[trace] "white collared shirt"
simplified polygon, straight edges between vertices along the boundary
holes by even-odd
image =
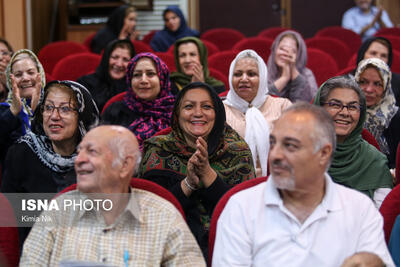
[[[302,266],[340,266],[347,257],[357,252],[365,251],[376,253],[389,266],[394,266],[384,239],[382,218],[371,200],[363,194],[335,183],[331,179],[328,174],[325,174],[326,184],[325,196],[322,201],[302,225],[285,206],[271,177],[266,182],[240,192],[232,196],[225,207],[218,221],[212,266]]]

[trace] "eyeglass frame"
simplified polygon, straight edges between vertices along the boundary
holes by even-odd
[[[356,103],[344,105],[341,101],[334,100],[336,101],[324,102],[320,104],[327,105],[328,105],[328,109],[329,108],[332,110],[337,110],[338,114],[340,112],[346,107],[346,108],[349,113],[353,113],[360,112],[362,107],[361,108],[361,104],[357,103],[358,108],[355,110],[350,110],[349,108],[351,105],[355,105]],[[333,103],[334,103],[341,107],[338,109],[333,108],[332,102]]]
[[[53,115],[53,114],[56,109],[59,116],[64,118],[69,116],[74,112],[78,112],[78,108],[74,108],[67,106],[59,106],[57,107],[53,105],[47,104],[48,105],[43,105],[41,109],[43,114],[41,115],[51,117],[49,116]],[[59,110],[63,108],[68,108],[68,112],[66,113],[61,111]],[[51,112],[50,111],[45,109],[46,106],[48,106],[52,107]],[[44,114],[48,112],[50,113],[46,114]]]

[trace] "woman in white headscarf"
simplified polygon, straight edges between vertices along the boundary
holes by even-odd
[[[229,74],[229,82],[230,90],[224,103],[226,114],[227,123],[241,135],[249,145],[253,157],[253,161],[256,165],[256,173],[257,177],[267,175],[269,144],[269,136],[273,121],[279,118],[283,110],[290,106],[291,102],[284,98],[275,97],[268,95],[268,75],[267,68],[262,58],[254,50],[244,50],[238,54],[231,64]]]

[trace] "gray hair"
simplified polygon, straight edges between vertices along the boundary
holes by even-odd
[[[360,107],[360,114],[364,113],[366,108],[366,99],[364,94],[362,90],[359,86],[357,82],[355,81],[354,77],[347,75],[343,75],[345,76],[339,76],[328,79],[321,87],[320,90],[320,104],[327,102],[328,98],[329,95],[331,91],[337,88],[343,88],[352,90],[357,93],[359,99]]]
[[[311,136],[314,142],[314,153],[321,149],[324,145],[328,144],[332,144],[332,152],[330,160],[328,164],[327,169],[328,169],[333,158],[333,152],[336,148],[336,135],[335,126],[331,115],[323,108],[319,106],[313,105],[305,102],[299,101],[288,108],[282,113],[285,114],[291,112],[298,113],[305,112],[311,114],[315,119],[316,124],[315,125],[314,131],[310,133]]]
[[[115,157],[113,160],[112,165],[113,168],[122,164],[126,157],[130,156],[135,158],[136,160],[134,168],[132,171],[132,176],[137,174],[139,169],[140,161],[141,163],[142,154],[138,146],[133,145],[132,142],[131,138],[128,138],[124,136],[118,136],[109,140],[109,146]]]

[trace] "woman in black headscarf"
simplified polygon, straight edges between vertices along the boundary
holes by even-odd
[[[110,43],[106,47],[99,66],[94,73],[80,77],[77,81],[89,90],[99,110],[101,112],[105,104],[110,98],[125,91],[127,86],[126,81],[126,71],[131,58],[135,56],[135,50],[130,40],[115,40]]]
[[[54,81],[47,84],[44,90],[44,95],[35,112],[32,124],[32,131],[28,130],[26,134],[18,140],[8,151],[4,166],[4,174],[2,178],[1,191],[8,193],[55,193],[76,182],[74,167],[74,159],[76,155],[76,147],[82,138],[91,127],[97,125],[99,120],[98,110],[88,90],[78,83],[71,81]]]
[[[363,59],[372,58],[378,58],[385,62],[391,68],[393,57],[392,46],[390,41],[383,37],[371,37],[363,42],[358,52],[356,65],[358,65]],[[395,97],[396,101],[396,105],[399,106],[400,104],[400,74],[392,72],[391,87]],[[352,74],[355,75],[355,69]]]
[[[124,5],[115,9],[111,14],[108,19],[106,26],[97,32],[92,41],[90,45],[91,51],[98,54],[113,40],[118,39],[123,40],[121,39],[135,40],[138,34],[135,30],[136,24],[136,9],[132,6]]]
[[[76,156],[76,147],[88,130],[99,123],[99,115],[98,110],[88,90],[78,83],[71,81],[54,81],[47,84],[44,90],[44,96],[40,101],[34,115],[32,126],[32,131],[30,130],[13,145],[8,151],[4,166],[5,170],[2,178],[1,191],[5,193],[56,193],[70,185],[76,183],[76,177],[74,169],[74,160]],[[19,229],[20,246],[21,247],[31,228],[24,227]]]

